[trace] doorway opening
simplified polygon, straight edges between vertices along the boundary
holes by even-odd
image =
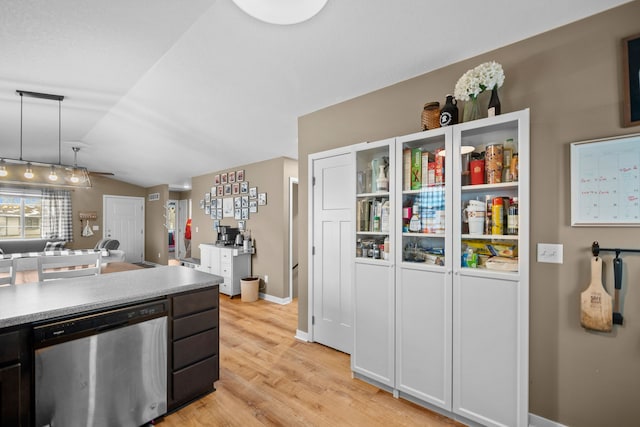
[[[299,282],[298,277],[298,209],[298,178],[290,177],[289,180],[289,299],[290,301],[298,297],[298,286]]]

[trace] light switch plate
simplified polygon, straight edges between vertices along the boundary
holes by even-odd
[[[537,261],[541,263],[552,263],[563,264],[563,244],[559,244],[537,243]]]

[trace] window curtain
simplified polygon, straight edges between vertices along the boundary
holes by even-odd
[[[42,224],[41,229],[43,238],[64,240],[69,242],[73,240],[72,225],[72,208],[71,195],[70,191],[62,190],[53,190],[45,189],[42,193]]]

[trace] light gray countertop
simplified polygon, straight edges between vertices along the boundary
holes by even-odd
[[[222,277],[180,266],[162,266],[149,268],[84,277],[55,280],[44,282],[22,284],[0,288],[0,328],[30,323],[144,300],[218,285],[224,281]]]

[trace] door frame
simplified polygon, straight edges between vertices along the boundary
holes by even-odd
[[[288,275],[289,285],[289,295],[287,299],[288,304],[293,300],[293,231],[293,191],[294,185],[298,185],[298,177],[289,177],[289,205],[288,226],[289,238],[288,247],[289,257],[288,261],[289,269]]]
[[[344,155],[353,155],[356,147],[360,146],[360,144],[356,144],[350,146],[333,149],[308,155],[308,246],[307,250],[308,288],[308,309],[307,307],[308,314],[307,325],[308,333],[307,340],[314,343],[314,327],[313,323],[314,307],[314,270],[313,253],[314,231],[314,193],[313,188],[314,184],[313,180],[314,176],[314,162],[322,159]]]
[[[142,243],[142,262],[145,262],[146,258],[145,248],[146,236],[146,223],[145,219],[146,207],[146,197],[129,196],[113,195],[109,195],[105,194],[103,197],[103,201],[102,210],[103,208],[102,234],[103,238],[106,238],[105,234],[106,226],[106,217],[105,213],[106,211],[105,207],[108,199],[114,199],[118,198],[123,199],[140,200],[142,203],[142,237],[141,235]]]

